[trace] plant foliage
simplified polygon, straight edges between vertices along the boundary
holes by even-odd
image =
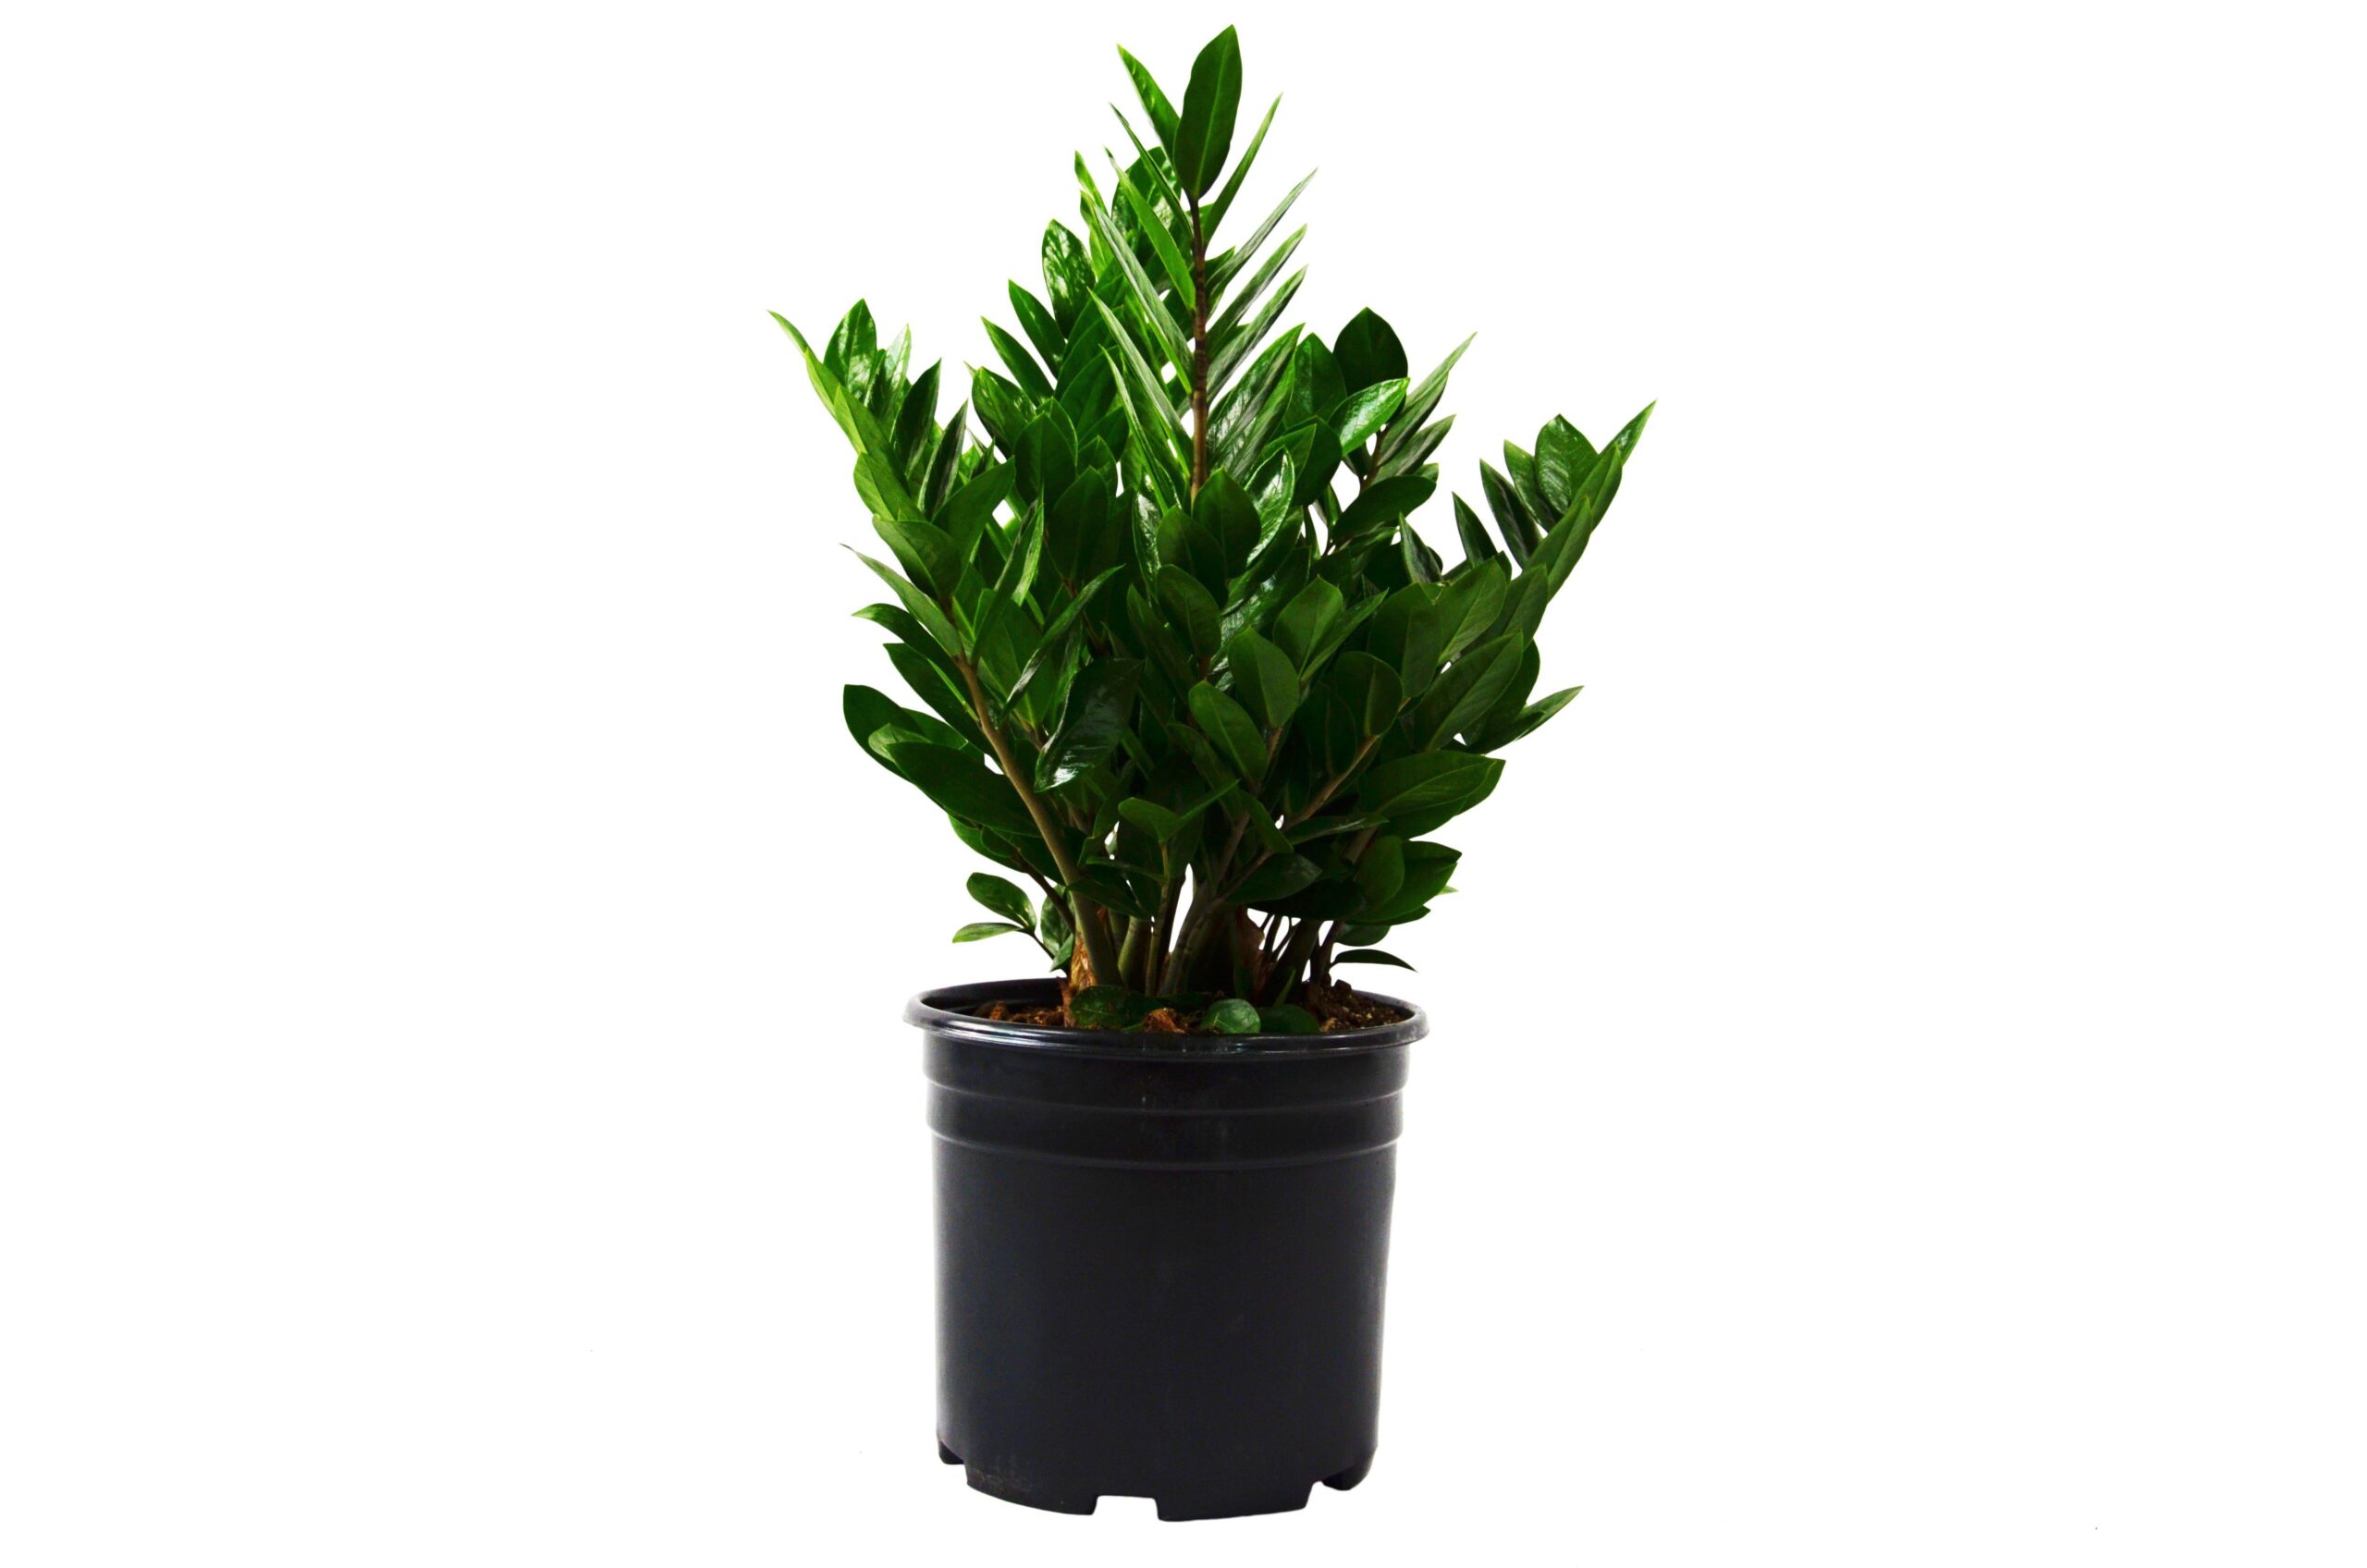
[[[998,367],[970,369],[965,400],[942,362],[912,372],[909,333],[885,342],[866,304],[855,304],[818,349],[783,317],[817,393],[856,452],[853,477],[886,557],[861,555],[888,594],[857,612],[888,632],[887,654],[916,707],[864,684],[845,688],[844,717],[858,745],[943,811],[964,845],[1036,888],[980,873],[968,890],[994,919],[963,926],[955,940],[1024,934],[1070,975],[1068,1015],[1076,1025],[1132,1027],[1164,1006],[1224,1033],[1316,1026],[1293,998],[1328,990],[1334,964],[1403,962],[1372,945],[1447,892],[1458,853],[1434,835],[1497,787],[1503,750],[1561,711],[1576,689],[1539,695],[1538,627],[1611,505],[1650,408],[1599,446],[1558,416],[1478,473],[1482,509],[1450,497],[1462,558],[1450,567],[1413,522],[1438,490],[1442,397],[1467,339],[1417,378],[1390,324],[1367,309],[1326,341],[1284,319],[1305,274],[1290,268],[1306,229],[1282,230],[1306,179],[1253,225],[1225,226],[1274,116],[1270,107],[1235,157],[1242,62],[1230,28],[1196,58],[1179,104],[1122,49],[1147,122],[1100,177],[1078,156],[1079,225],[1044,230],[1040,290],[1009,285],[1013,328],[985,323]]]

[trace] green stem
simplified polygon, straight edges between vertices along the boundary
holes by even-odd
[[[1018,764],[1000,726],[996,723],[973,662],[958,656],[954,661],[966,684],[983,733],[991,744],[1004,774],[1031,816],[1066,886],[1078,941],[1085,947],[1089,969],[1098,982],[1116,983],[1120,973],[1109,932],[1098,909],[1078,890],[1079,870],[1066,845],[1066,839]]]

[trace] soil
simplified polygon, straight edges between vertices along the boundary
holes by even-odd
[[[1327,986],[1306,986],[1297,1001],[1317,1018],[1323,1033],[1333,1033],[1398,1022],[1410,1015],[1404,1010],[1357,992],[1343,982],[1336,981]],[[1028,1006],[1001,1002],[987,1003],[975,1010],[975,1015],[984,1020],[1065,1029],[1079,1028],[1070,1019],[1065,1000],[1058,1006]],[[1131,1032],[1197,1034],[1200,1013],[1180,1014],[1171,1008],[1160,1008],[1148,1015]]]

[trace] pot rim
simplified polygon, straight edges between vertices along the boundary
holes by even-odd
[[[985,1002],[1024,999],[1034,996],[1057,997],[1057,979],[1033,978],[932,987],[909,998],[902,1020],[927,1032],[979,1045],[1040,1052],[1066,1058],[1155,1058],[1178,1061],[1233,1062],[1251,1056],[1267,1060],[1328,1058],[1403,1047],[1428,1036],[1428,1015],[1414,1003],[1378,992],[1359,993],[1404,1011],[1408,1016],[1393,1023],[1316,1035],[1272,1034],[1232,1035],[1189,1035],[1147,1031],[1088,1030],[981,1019],[966,1010]]]

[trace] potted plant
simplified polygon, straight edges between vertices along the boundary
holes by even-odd
[[[1377,944],[1445,893],[1458,854],[1435,835],[1495,788],[1504,749],[1561,711],[1576,689],[1539,696],[1539,624],[1612,502],[1650,408],[1599,447],[1560,417],[1478,474],[1486,512],[1452,498],[1462,558],[1449,566],[1411,521],[1436,492],[1446,382],[1469,338],[1417,380],[1391,325],[1367,310],[1326,341],[1283,321],[1304,273],[1287,271],[1306,230],[1281,232],[1305,179],[1252,227],[1227,226],[1274,115],[1233,156],[1242,61],[1230,28],[1198,54],[1180,106],[1122,49],[1147,124],[1101,176],[1078,156],[1081,225],[1044,230],[1041,292],[1009,285],[1015,330],[985,325],[1001,370],[977,368],[950,415],[942,364],[910,372],[908,333],[886,343],[859,302],[817,350],[784,318],[816,389],[855,449],[854,483],[890,559],[862,557],[889,596],[864,608],[915,704],[850,684],[843,711],[857,744],[944,814],[963,846],[1004,872],[971,875],[967,889],[994,918],[962,927],[956,942],[1012,934],[1039,946],[1054,976],[923,992],[905,1014],[924,1030],[937,1179],[940,1456],[985,1492],[1045,1508],[1088,1513],[1100,1494],[1152,1495],[1164,1519],[1300,1508],[1314,1482],[1354,1486],[1375,1453],[1384,1278],[1400,1091],[1422,1013],[1340,979],[1348,966],[1403,963]]]

